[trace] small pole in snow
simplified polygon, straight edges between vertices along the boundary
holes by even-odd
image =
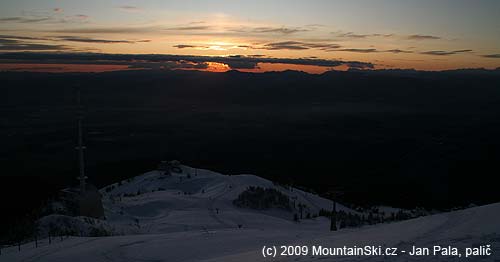
[[[51,243],[51,235],[50,230],[48,234],[49,240],[49,246]]]
[[[38,241],[37,234],[35,234],[35,248],[39,247],[38,246]]]
[[[22,242],[18,241],[18,250],[20,253],[21,249],[21,243]]]
[[[338,230],[337,225],[337,215],[336,204],[337,200],[336,199],[344,193],[340,191],[338,191],[332,190],[328,192],[328,194],[332,200],[332,207],[331,218],[330,231],[336,231]]]
[[[330,231],[337,231],[337,230],[336,221],[337,223],[336,214],[336,204],[335,200],[332,200],[333,204],[331,216],[331,220]]]

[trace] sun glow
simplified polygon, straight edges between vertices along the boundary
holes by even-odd
[[[226,64],[214,62],[208,62],[208,67],[206,70],[206,71],[215,72],[225,72],[231,70],[231,68]]]

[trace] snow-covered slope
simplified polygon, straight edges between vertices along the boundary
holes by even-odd
[[[386,247],[394,247],[400,250],[410,251],[413,246],[431,248],[431,256],[410,256],[406,254],[401,254],[395,257],[381,256],[340,256],[331,261],[464,261],[500,261],[500,203],[471,208],[464,210],[423,217],[395,223],[368,226],[358,229],[348,229],[320,237],[298,239],[289,244],[293,245],[320,246],[327,247],[358,246],[372,245]],[[258,251],[235,254],[206,261],[258,261],[263,260],[261,255]],[[432,246],[437,246],[457,248],[462,255],[461,258],[441,254],[437,256],[432,255]],[[465,258],[465,249],[488,245],[491,249],[491,256],[472,256]],[[310,255],[299,257],[281,257],[276,261],[324,261],[329,256],[315,256]]]
[[[93,238],[81,237],[71,237],[62,241],[56,239],[50,246],[45,239],[36,250],[32,243],[23,246],[21,253],[14,247],[3,251],[0,261],[51,261],[55,262],[72,261],[181,261],[271,261],[262,257],[261,252],[262,246],[289,244],[296,245],[320,245],[330,247],[336,247],[346,245],[380,245],[405,249],[412,245],[427,247],[434,245],[450,245],[459,248],[490,244],[494,255],[487,257],[476,257],[463,261],[498,261],[500,252],[500,204],[487,205],[464,210],[413,219],[401,222],[368,226],[357,229],[347,229],[334,232],[317,229],[316,230],[291,226],[287,230],[265,229],[228,229],[208,231],[192,231],[158,234],[149,234]],[[456,261],[448,257],[417,257],[399,256],[388,259],[391,261]],[[277,261],[331,261],[324,257],[307,255],[302,257],[281,257]],[[385,257],[336,257],[334,261],[386,261]],[[327,226],[328,221],[319,219],[318,223]]]
[[[165,233],[182,231],[245,227],[246,228],[265,229],[271,226],[276,227],[289,227],[293,223],[293,215],[299,212],[298,207],[291,211],[278,209],[264,210],[256,210],[236,207],[233,202],[239,194],[251,186],[258,186],[264,188],[273,188],[288,196],[291,200],[304,205],[303,214],[309,213],[313,215],[319,213],[320,209],[330,210],[332,206],[331,201],[310,193],[294,188],[287,188],[274,184],[270,181],[254,175],[235,175],[229,176],[202,169],[195,169],[185,166],[181,166],[182,172],[167,176],[158,171],[149,172],[133,179],[120,182],[102,189],[103,200],[107,222],[115,226],[116,233],[120,234],[143,233]],[[341,205],[337,205],[337,209],[355,213],[355,211]]]
[[[461,248],[490,244],[493,249],[493,257],[475,257],[466,261],[499,261],[500,253],[500,203],[403,221],[346,229],[335,232],[329,232],[329,220],[323,217],[303,220],[299,223],[293,222],[292,215],[298,210],[257,210],[235,207],[231,202],[249,186],[269,187],[280,191],[296,201],[307,206],[307,210],[313,213],[322,208],[331,209],[331,201],[297,189],[284,188],[262,178],[251,175],[241,175],[227,176],[206,170],[194,169],[182,165],[182,173],[167,176],[155,171],[101,189],[107,220],[98,225],[114,231],[115,236],[103,237],[73,237],[52,239],[52,244],[48,245],[48,239],[40,240],[38,248],[32,243],[24,244],[18,253],[17,247],[3,248],[0,261],[142,261],[271,261],[262,257],[261,250],[263,246],[297,245],[333,247],[346,246],[377,245],[407,249],[414,245],[424,247],[435,245],[450,245]],[[385,257],[323,257],[310,255],[297,257],[279,257],[272,261],[384,261]],[[450,257],[410,257],[402,255],[388,259],[394,261],[449,261]],[[56,216],[45,218],[44,224],[62,217]],[[80,223],[86,219],[75,218],[77,226],[85,228]],[[355,212],[343,206],[338,206],[342,211]]]

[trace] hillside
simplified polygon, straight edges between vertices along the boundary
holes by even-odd
[[[107,222],[113,225],[117,233],[168,233],[181,231],[219,229],[228,228],[233,229],[239,227],[261,229],[287,227],[294,224],[293,215],[300,212],[298,205],[303,204],[303,216],[318,214],[321,209],[331,210],[332,206],[331,201],[298,189],[275,185],[270,181],[254,175],[235,175],[229,176],[202,169],[196,169],[186,166],[180,166],[182,172],[165,175],[158,171],[149,172],[137,177],[107,186],[101,190],[103,197]],[[285,195],[295,206],[292,210],[274,209],[258,210],[234,206],[233,202],[239,195],[250,187],[273,188]],[[356,212],[339,204],[338,211]]]
[[[298,213],[297,202],[303,204],[303,210],[315,215],[322,209],[331,209],[331,201],[295,188],[281,186],[254,175],[236,175],[228,176],[205,170],[180,165],[179,172],[166,175],[159,171],[152,171],[128,180],[118,182],[101,189],[105,208],[106,220],[92,220],[85,218],[71,218],[59,215],[52,215],[41,219],[42,228],[50,223],[63,225],[86,234],[97,227],[112,237],[72,237],[54,238],[49,246],[47,238],[38,241],[39,247],[34,249],[34,242],[21,245],[21,253],[14,247],[3,249],[0,261],[235,261],[262,261],[261,249],[263,245],[320,245],[328,247],[348,245],[380,245],[405,249],[412,246],[452,245],[461,248],[490,244],[493,249],[494,257],[498,259],[500,239],[500,204],[495,204],[396,222],[365,226],[358,228],[345,228],[335,232],[329,232],[329,220],[324,217],[315,217],[293,221],[293,214]],[[289,209],[278,208],[256,209],[235,206],[232,201],[250,187],[272,188],[296,202],[297,206]],[[293,257],[294,261],[323,261],[325,257],[308,255],[301,257]],[[338,210],[355,214],[360,213],[338,204]],[[447,257],[419,257],[425,261],[436,259],[446,260]],[[380,257],[359,257],[373,262]],[[341,260],[351,261],[353,257],[337,257]],[[393,259],[407,260],[405,255]],[[284,262],[293,258],[281,257]],[[493,261],[488,257],[483,261]]]

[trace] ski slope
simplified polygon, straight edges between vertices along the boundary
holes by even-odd
[[[40,239],[38,249],[31,243],[24,244],[19,253],[16,246],[1,250],[0,261],[97,261],[297,261],[385,261],[383,257],[326,257],[309,255],[289,257],[263,258],[261,252],[262,246],[299,245],[321,245],[326,247],[376,245],[406,249],[412,246],[452,245],[461,248],[490,244],[493,249],[493,256],[472,258],[464,261],[498,261],[500,257],[500,203],[391,223],[345,229],[335,232],[329,232],[329,220],[323,217],[302,220],[299,224],[292,220],[292,212],[284,210],[255,210],[233,206],[232,201],[249,186],[273,187],[299,202],[305,204],[310,212],[317,212],[321,208],[330,209],[332,204],[330,200],[293,188],[284,188],[262,178],[251,175],[238,175],[228,176],[209,171],[182,166],[182,172],[166,176],[157,171],[148,172],[129,181],[123,181],[102,189],[106,220],[99,222],[116,235],[107,237],[79,237],[55,238],[49,246],[48,239]],[[412,257],[404,256],[390,257],[389,261],[451,261],[451,257]],[[349,212],[356,212],[339,204],[339,209]],[[54,220],[54,217],[47,217],[46,220]]]
[[[238,228],[238,224],[244,228],[262,229],[283,227],[287,228],[294,224],[293,219],[293,212],[275,209],[271,210],[255,210],[235,207],[232,202],[242,192],[250,186],[259,186],[265,188],[274,188],[298,202],[307,206],[303,210],[312,214],[317,214],[320,209],[331,210],[332,205],[331,201],[301,190],[274,185],[271,181],[252,175],[235,175],[229,176],[202,169],[195,169],[181,165],[182,173],[173,173],[169,176],[165,176],[161,172],[153,171],[134,178],[131,182],[123,181],[120,186],[114,183],[115,188],[108,192],[102,190],[105,211],[107,222],[115,227],[115,231],[120,234],[168,233],[193,230],[228,229]],[[337,205],[337,209],[355,213],[355,211],[341,205]],[[141,194],[130,197],[118,197],[121,195],[136,194],[141,191]]]

